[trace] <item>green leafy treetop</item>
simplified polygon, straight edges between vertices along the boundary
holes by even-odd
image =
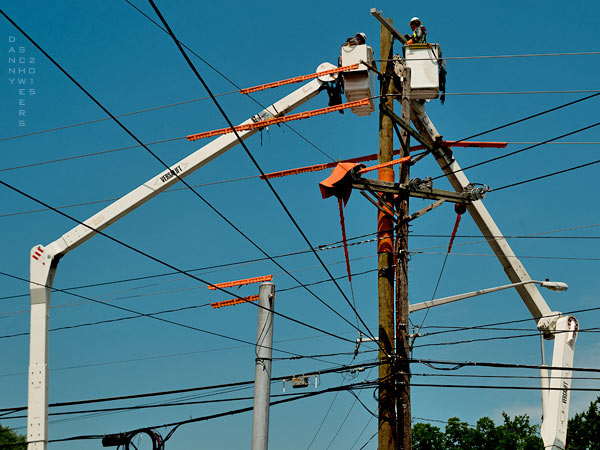
[[[27,445],[25,436],[18,434],[9,428],[0,425],[0,450],[26,450]],[[8,445],[10,444],[24,444],[22,445]]]
[[[596,400],[591,403],[587,411],[577,414],[569,420],[567,431],[566,448],[569,450],[600,450],[600,396]]]
[[[489,417],[484,417],[478,420],[476,426],[471,426],[455,417],[448,420],[444,432],[437,426],[424,423],[416,423],[413,427],[413,450],[543,450],[544,446],[539,434],[539,426],[530,424],[528,415],[517,416],[512,420],[507,414],[503,413],[503,425],[496,426]],[[569,420],[567,431],[566,450],[600,450],[600,396],[591,403],[587,411],[577,414]]]
[[[413,428],[413,450],[504,450],[508,449],[521,450],[543,450],[544,446],[538,432],[538,427],[529,423],[528,415],[517,416],[512,420],[507,414],[503,413],[504,424],[496,426],[490,418],[486,417],[479,419],[475,428],[455,417],[449,420],[444,431],[437,427],[429,424],[417,423]]]

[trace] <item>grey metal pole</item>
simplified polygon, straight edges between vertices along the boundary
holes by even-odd
[[[252,433],[252,450],[268,450],[269,413],[273,333],[273,320],[274,316],[273,312],[275,295],[275,284],[267,282],[260,285],[259,290],[259,301],[257,337],[255,375],[253,420]]]

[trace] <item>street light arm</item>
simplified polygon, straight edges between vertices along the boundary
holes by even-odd
[[[411,313],[425,309],[469,298],[511,288],[514,288],[528,284],[538,284],[546,288],[557,291],[563,291],[568,289],[568,285],[563,282],[538,281],[534,280],[529,280],[491,288],[483,289],[438,299],[433,300],[410,305],[409,309]]]

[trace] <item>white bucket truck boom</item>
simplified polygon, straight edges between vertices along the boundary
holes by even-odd
[[[239,142],[236,136],[232,133],[221,136],[147,181],[72,229],[50,244],[33,246],[30,255],[30,294],[31,304],[30,327],[30,352],[28,392],[27,434],[28,450],[46,450],[48,437],[48,327],[50,300],[54,278],[59,261],[63,256],[115,222],[212,160],[233,147]],[[304,85],[243,123],[249,124],[269,118],[283,116],[316,96],[322,90],[325,80],[323,76]],[[260,130],[256,128],[251,130],[237,132],[241,139],[245,140]]]
[[[533,317],[545,339],[554,340],[552,370],[541,369],[542,399],[542,420],[541,435],[546,449],[564,450],[565,446],[569,408],[572,371],[567,369],[573,366],[575,344],[579,326],[576,318],[572,315],[564,316],[559,312],[551,310],[523,265],[514,253],[482,201],[478,199],[467,206],[468,211],[503,267],[505,272]],[[442,138],[425,111],[424,104],[413,101],[411,115],[412,121],[416,128],[426,140],[428,145],[433,146],[433,155],[456,192],[462,192],[469,186],[470,182],[450,152],[436,145]]]

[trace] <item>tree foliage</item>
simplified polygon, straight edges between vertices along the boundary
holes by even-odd
[[[26,450],[27,445],[25,436],[18,434],[8,427],[4,427],[0,425],[0,449],[21,450]],[[8,444],[24,444],[22,445],[6,445]]]
[[[448,420],[444,430],[434,425],[423,423],[416,423],[413,427],[413,450],[539,450],[544,450],[543,442],[539,434],[539,426],[530,424],[528,415],[517,416],[513,419],[503,412],[503,423],[497,426],[490,418],[484,417],[478,420],[474,427],[455,417]],[[587,411],[577,414],[570,419],[567,430],[566,450],[600,450],[600,396],[591,403]]]
[[[587,411],[575,415],[569,421],[567,431],[566,448],[569,450],[600,450],[600,396],[596,400],[591,403]]]
[[[480,418],[474,427],[456,417],[449,419],[444,431],[434,425],[418,423],[413,428],[413,450],[503,450],[507,449],[522,450],[543,450],[543,444],[538,431],[538,427],[529,423],[528,415],[517,416],[513,419],[503,412],[504,423],[498,426],[488,417]]]

